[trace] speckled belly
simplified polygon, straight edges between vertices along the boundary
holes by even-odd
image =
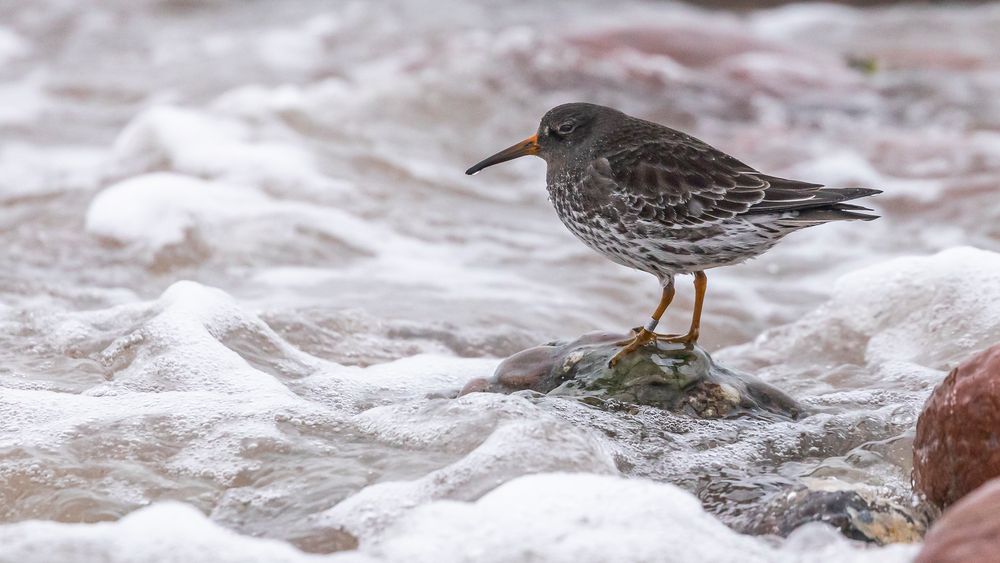
[[[569,230],[587,245],[614,262],[652,274],[663,280],[677,274],[689,273],[743,262],[768,250],[786,233],[782,230],[765,227],[748,219],[737,219],[701,228],[666,228],[653,225],[637,225],[634,230],[629,230],[619,223],[614,225],[600,218],[568,213],[559,217]]]

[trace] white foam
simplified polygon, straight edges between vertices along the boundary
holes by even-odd
[[[256,213],[265,208],[268,198],[255,191],[172,173],[155,173],[135,177],[110,186],[95,197],[87,213],[86,226],[91,233],[126,243],[142,242],[155,249],[181,242],[189,231],[201,221],[208,219],[221,221]]]
[[[388,529],[378,541],[362,543],[361,550],[322,556],[303,553],[283,542],[240,535],[215,524],[194,508],[178,503],[160,503],[137,511],[114,523],[78,524],[32,521],[0,526],[0,555],[4,560],[67,563],[154,561],[161,563],[198,561],[303,563],[325,561],[332,563],[504,562],[509,563],[535,561],[584,563],[613,561],[683,563],[691,561],[797,563],[829,561],[899,563],[911,561],[918,547],[901,545],[872,549],[846,540],[819,523],[798,529],[782,546],[735,533],[704,512],[696,498],[672,485],[597,475],[552,473],[519,478],[507,483],[474,502],[437,501],[419,507]]]
[[[345,182],[320,175],[312,155],[286,138],[268,139],[262,128],[221,112],[202,111],[172,106],[155,106],[138,115],[124,128],[115,141],[109,168],[116,175],[128,175],[166,169],[193,175],[264,187],[327,192],[343,191],[347,189]]]
[[[433,392],[455,393],[471,378],[488,376],[497,360],[417,356],[369,368],[348,368],[307,355],[286,343],[270,327],[224,292],[186,280],[171,285],[159,299],[144,303],[131,303],[106,309],[53,315],[46,345],[59,349],[84,346],[102,338],[110,322],[134,327],[93,354],[108,368],[107,380],[95,384],[81,394],[34,390],[7,389],[0,397],[0,419],[5,421],[0,446],[55,449],[74,448],[98,436],[112,450],[117,447],[154,448],[183,435],[183,446],[166,458],[152,464],[159,471],[187,474],[210,474],[223,483],[257,462],[244,454],[249,442],[287,443],[291,438],[278,428],[289,420],[321,426],[355,426],[349,417],[360,409]],[[377,432],[370,423],[363,423],[362,432]]]
[[[1000,341],[1000,253],[959,246],[933,255],[897,258],[842,276],[835,285],[830,301],[797,322],[765,332],[754,344],[728,349],[719,357],[731,362],[747,363],[746,357],[771,357],[771,361],[794,365],[804,362],[816,364],[839,363],[849,349],[862,351],[858,361],[867,366],[914,364],[914,373],[926,373],[925,368],[946,371],[974,352]]]
[[[499,360],[487,358],[461,358],[431,354],[419,354],[363,368],[347,367],[338,370],[336,381],[330,379],[324,372],[296,381],[296,391],[320,401],[337,395],[329,384],[339,385],[346,381],[363,390],[357,400],[370,404],[380,405],[408,399],[413,397],[438,393],[448,393],[460,388],[471,379],[487,377],[493,372]]]
[[[98,185],[105,154],[104,150],[83,146],[52,146],[41,148],[17,142],[9,142],[0,147],[0,198],[11,198],[40,195],[65,191],[92,189]]]
[[[674,562],[709,561],[716,562],[863,561],[908,562],[916,550],[908,545],[870,551],[831,535],[814,542],[803,552],[776,548],[761,539],[737,534],[703,511],[697,499],[673,485],[609,476],[555,473],[523,477],[504,484],[473,503],[440,501],[422,505],[388,531],[369,552],[390,560],[421,562],[453,562],[464,561],[499,562],[526,561],[569,562],[643,561]]]
[[[461,449],[477,442],[479,436],[495,428],[484,442],[454,463],[413,481],[382,483],[368,487],[317,517],[323,525],[343,527],[363,538],[374,539],[388,526],[416,507],[435,499],[474,499],[498,485],[521,475],[549,471],[575,471],[595,473],[618,473],[611,450],[596,434],[576,428],[566,421],[534,407],[521,398],[482,394],[471,394],[451,402],[441,402],[409,408],[395,406],[364,412],[356,418],[361,428],[403,447]]]
[[[278,379],[251,367],[245,358],[223,343],[235,336],[251,341],[251,345],[269,348],[268,361],[285,367],[288,375],[302,375],[316,369],[320,364],[287,344],[259,319],[242,311],[236,302],[222,291],[191,282],[182,281],[173,284],[153,306],[154,316],[143,323],[139,329],[116,340],[104,352],[105,362],[116,362],[121,356],[129,363],[116,372],[113,381],[90,390],[90,394],[120,393],[125,390],[141,392],[204,391],[227,393],[250,392],[263,395],[289,393]]]
[[[86,228],[94,234],[128,244],[138,244],[154,251],[180,243],[191,233],[200,228],[224,229],[227,225],[270,218],[307,226],[362,251],[372,251],[377,237],[372,236],[373,228],[348,213],[332,207],[321,207],[298,202],[274,199],[249,186],[210,181],[175,173],[160,172],[133,177],[108,187],[94,198],[87,213]]]
[[[43,112],[49,98],[45,91],[45,72],[37,70],[16,80],[4,82],[0,82],[0,126],[22,126],[33,123]]]
[[[64,563],[89,563],[97,561],[108,563],[128,563],[140,561],[163,563],[188,563],[202,561],[225,563],[303,563],[333,560],[328,557],[305,554],[284,542],[240,535],[210,522],[202,513],[190,506],[178,503],[164,502],[135,512],[115,522],[84,525],[39,521],[31,521],[0,526],[0,560],[9,561]],[[336,557],[335,561],[345,563],[373,561],[361,554],[353,553]]]

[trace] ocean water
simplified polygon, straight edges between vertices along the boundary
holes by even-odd
[[[911,436],[922,402],[948,369],[1000,338],[1000,5],[857,8],[813,3],[731,14],[667,2],[470,2],[239,2],[41,0],[3,4],[0,39],[0,561],[779,561],[908,561],[918,546],[864,547],[817,523],[784,538],[744,536],[750,512],[802,481],[853,487],[906,506],[914,504],[909,481]],[[471,178],[462,171],[481,158],[531,134],[546,109],[569,100],[603,103],[690,132],[768,173],[835,185],[879,187],[877,222],[828,225],[796,233],[757,261],[711,273],[701,341],[720,363],[756,374],[814,409],[802,421],[701,421],[648,409],[608,412],[562,398],[476,394],[453,398],[467,380],[490,375],[501,358],[543,341],[641,325],[658,299],[656,279],[609,263],[566,233],[546,201],[543,162],[524,158]],[[666,329],[685,328],[693,293],[683,277]]]

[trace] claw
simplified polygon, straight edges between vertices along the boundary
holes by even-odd
[[[648,331],[644,329],[640,329],[631,340],[622,341],[615,344],[623,347],[609,361],[608,366],[612,368],[624,357],[656,339],[656,334]]]
[[[666,342],[676,342],[687,337],[687,335],[673,334],[667,334],[655,333],[656,340]]]
[[[656,338],[658,342],[675,343],[683,344],[686,347],[691,347],[698,342],[698,332],[689,332],[688,334],[682,335],[661,335],[657,334]]]

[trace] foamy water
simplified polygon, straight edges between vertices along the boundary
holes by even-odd
[[[666,3],[627,2],[611,11],[599,2],[362,3],[105,2],[95,6],[51,0],[7,6],[0,28],[0,230],[0,561],[530,561],[907,561],[917,547],[866,548],[817,523],[783,539],[748,536],[748,512],[805,480],[851,486],[909,506],[910,439],[921,402],[949,368],[1000,337],[1000,6],[850,8],[826,5],[792,6],[737,15]],[[617,266],[586,249],[563,229],[545,199],[543,162],[523,159],[469,179],[467,165],[530,134],[547,108],[574,99],[599,102],[689,131],[768,173],[833,184],[880,187],[880,221],[825,226],[794,234],[763,258],[711,274],[702,341],[721,363],[759,375],[816,411],[801,421],[701,421],[648,409],[622,413],[532,394],[454,396],[469,379],[488,376],[502,357],[547,340],[639,325],[656,303],[655,279]],[[683,278],[666,328],[686,327],[692,292]]]

